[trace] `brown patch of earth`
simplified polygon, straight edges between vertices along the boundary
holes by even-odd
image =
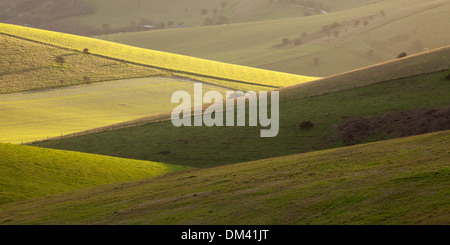
[[[450,129],[450,107],[434,109],[420,109],[383,114],[378,116],[354,118],[349,119],[344,123],[335,127],[338,131],[339,139],[343,141],[346,145],[351,145],[374,140],[382,140],[436,132]]]

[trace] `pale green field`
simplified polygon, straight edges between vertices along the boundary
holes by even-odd
[[[413,49],[414,42],[418,40],[422,43],[423,47],[430,49],[450,45],[450,39],[448,15],[450,11],[450,1],[446,0],[429,1],[425,0],[393,0],[391,1],[381,1],[365,6],[314,16],[218,26],[199,27],[107,35],[99,37],[106,40],[147,48],[236,64],[296,74],[315,76],[327,76],[363,67],[385,61],[395,59],[399,53],[405,51],[409,54],[421,51]],[[345,26],[343,21],[350,21],[347,27],[341,27],[339,37],[320,37],[300,46],[292,46],[281,48],[273,48],[275,44],[280,44],[283,38],[297,39],[305,32],[310,34],[321,30],[323,26],[337,22]],[[353,22],[357,19],[368,20],[369,24],[365,27],[362,20],[358,27],[354,27]],[[367,57],[366,52],[371,49],[375,51],[373,57]],[[317,56],[320,60],[320,64],[316,65],[312,60]],[[386,18],[379,14],[381,9],[386,13]]]
[[[87,47],[91,53],[108,57],[137,63],[153,67],[167,69],[174,72],[218,78],[230,81],[234,81],[234,89],[246,90],[246,85],[253,85],[273,87],[282,87],[312,81],[317,79],[316,77],[304,76],[265,70],[219,62],[163,52],[139,48],[130,46],[96,39],[61,33],[48,31],[25,27],[0,23],[0,32],[41,42],[75,50],[82,50]]]
[[[19,143],[54,137],[118,123],[171,111],[178,104],[171,104],[171,95],[178,90],[184,90],[193,95],[193,82],[186,80],[171,78],[162,78],[154,77],[123,80],[49,90],[0,95],[0,143]],[[223,93],[229,89],[211,85],[203,84],[203,91],[216,90]]]

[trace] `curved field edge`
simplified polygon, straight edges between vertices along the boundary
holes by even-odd
[[[449,224],[450,181],[450,131],[435,133],[361,145],[287,156],[168,175],[142,181],[97,187],[64,194],[1,206],[0,223],[5,224],[253,224]]]
[[[418,76],[430,74],[442,71],[446,71],[450,69],[450,45],[412,55],[399,59],[384,62],[362,68],[338,74],[317,80],[312,83],[305,83],[279,89],[288,97],[296,96],[296,98],[314,95],[326,94],[332,92],[341,91],[366,86],[383,82],[391,82],[397,79],[402,79],[413,78]]]
[[[2,156],[0,160],[0,204],[15,202],[27,199],[65,192],[88,187],[113,183],[143,179],[157,176],[177,171],[187,170],[188,168],[180,166],[161,163],[135,160],[59,150],[54,150],[34,147],[9,144],[0,144],[0,155]]]
[[[190,80],[171,77],[152,77],[148,78],[128,79],[92,84],[40,91],[0,95],[0,143],[23,143],[60,137],[77,132],[82,135],[88,132],[98,132],[101,127],[108,130],[112,127],[117,128],[125,122],[145,117],[144,122],[148,121],[147,117],[159,119],[159,114],[172,110],[176,106],[170,102],[171,95],[178,90],[183,90],[192,94],[194,89],[194,83]],[[227,89],[214,85],[205,84],[202,86],[204,93],[211,91],[218,91],[224,96]]]
[[[102,82],[107,81],[131,78],[162,76],[167,76],[170,74],[158,70],[103,58],[81,52],[58,47],[24,39],[0,33],[0,67],[0,94],[49,89]],[[55,57],[61,57],[63,64],[55,62]]]
[[[121,44],[90,38],[68,34],[0,23],[0,33],[3,33],[32,40],[71,49],[82,50],[88,48],[91,53],[104,56],[128,61],[177,72],[186,73],[190,75],[199,75],[208,78],[213,78],[226,79],[235,82],[256,86],[282,87],[312,81],[318,79],[314,77],[302,76],[242,66],[213,61],[169,53],[139,48]]]
[[[339,131],[334,127],[343,124],[350,118],[375,116],[393,112],[399,112],[423,108],[436,109],[449,106],[450,97],[450,84],[447,79],[448,70],[410,78],[377,83],[370,85],[316,96],[306,97],[300,92],[294,93],[292,97],[281,93],[279,109],[279,134],[272,138],[260,138],[260,131],[264,127],[174,127],[170,121],[166,121],[109,131],[37,143],[35,145],[51,148],[70,150],[137,159],[146,160],[198,167],[208,167],[226,164],[244,162],[273,157],[333,148],[345,145],[339,138]],[[314,127],[307,129],[300,128],[300,124],[305,121],[313,122]],[[372,140],[381,140],[376,137]]]

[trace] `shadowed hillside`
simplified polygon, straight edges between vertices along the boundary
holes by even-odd
[[[450,132],[438,133],[329,150],[263,160],[158,177],[154,179],[130,183],[96,187],[75,192],[8,205],[1,206],[0,223],[5,224],[250,224],[278,225],[283,224],[449,224],[450,180],[449,163]]]

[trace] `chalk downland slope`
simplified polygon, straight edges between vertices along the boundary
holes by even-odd
[[[110,128],[114,124],[118,124],[140,118],[150,118],[154,117],[159,120],[159,114],[170,112],[176,105],[171,103],[171,97],[173,93],[179,90],[187,91],[192,94],[194,86],[193,81],[180,78],[168,77],[148,77],[144,78],[127,79],[86,85],[76,86],[47,90],[0,95],[0,143],[26,143],[69,134],[90,131],[98,132],[99,128],[105,127]],[[225,88],[204,83],[203,88],[204,93],[211,90],[218,91],[225,96]]]
[[[77,51],[60,48],[15,37],[3,34],[0,32],[0,76],[0,93],[9,93],[69,86],[130,78],[156,76],[167,76],[169,73],[145,67],[125,63],[82,53],[83,49]],[[57,57],[62,57],[62,63],[57,61]]]
[[[37,197],[47,196],[52,194],[73,191],[79,189],[95,186],[143,179],[189,169],[185,167],[161,163],[142,161],[66,151],[46,149],[34,147],[9,144],[0,144],[0,204],[11,203]]]
[[[237,1],[217,0],[148,0],[144,1],[136,0],[130,0],[126,2],[119,0],[43,0],[39,1],[19,0],[3,0],[0,4],[0,22],[15,24],[25,24],[45,29],[73,33],[95,34],[105,32],[117,31],[117,28],[123,28],[129,26],[134,26],[139,30],[142,25],[153,25],[168,28],[179,28],[206,24],[205,19],[211,19],[210,24],[221,24],[227,22],[233,23],[304,16],[305,15],[323,14],[320,10],[335,11],[358,6],[371,4],[372,0],[341,0],[338,4],[331,0],[322,0],[315,6],[319,9],[311,9],[313,5],[309,4],[307,9],[301,5],[301,1],[244,0]]]
[[[394,112],[403,115],[401,112],[418,109],[438,109],[450,106],[450,89],[448,64],[450,48],[442,48],[425,54],[413,56],[334,76],[301,85],[280,89],[280,129],[276,138],[260,138],[261,127],[174,127],[170,121],[146,125],[113,131],[39,143],[37,145],[51,148],[72,150],[137,159],[148,160],[199,167],[207,167],[241,162],[337,147],[344,145],[345,139],[335,138],[339,133],[337,128],[353,118],[378,116]],[[362,142],[374,141],[381,138],[364,138]],[[302,124],[309,121],[313,127],[303,128]],[[388,134],[387,139],[396,134]],[[417,131],[413,129],[404,129],[413,132]],[[121,149],[120,153],[114,149]]]
[[[143,181],[90,188],[70,193],[1,206],[0,210],[0,223],[5,224],[250,224],[394,224],[449,224],[450,181],[449,156],[450,131],[322,151],[287,156],[163,176]]]
[[[273,88],[288,86],[315,80],[316,78],[312,77],[289,74],[224,63],[180,55],[134,47],[116,43],[91,38],[24,27],[6,24],[0,24],[0,33],[4,33],[65,48],[82,51],[87,47],[92,54],[104,56],[109,58],[123,60],[154,68],[161,69],[178,74],[190,76],[194,75],[200,79],[205,78],[215,84],[227,87],[245,90],[254,86]]]
[[[296,74],[324,77],[364,67],[396,58],[403,51],[409,55],[432,49],[450,45],[450,41],[448,14],[450,10],[450,1],[446,0],[431,1],[421,0],[391,0],[389,1],[375,1],[368,5],[322,15],[266,21],[216,26],[199,27],[106,35],[99,38],[107,40],[145,48],[170,52],[224,62]],[[344,1],[330,1],[338,5]]]

